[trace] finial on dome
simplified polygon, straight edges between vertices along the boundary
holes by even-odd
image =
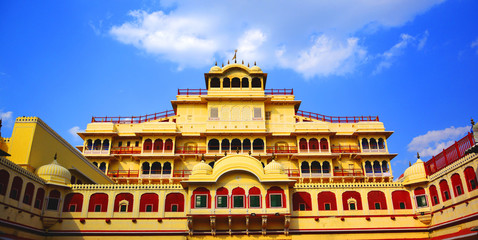
[[[229,65],[230,64],[229,59],[227,63]]]
[[[217,155],[215,155],[214,160],[215,161],[217,161]]]
[[[57,158],[57,153],[55,153],[54,158],[55,161]]]
[[[236,64],[237,62],[237,57],[236,59],[237,50],[237,48],[234,53],[234,55],[232,59],[233,60],[234,60]]]
[[[224,67],[224,62],[222,62],[222,67]]]
[[[244,65],[244,60],[242,60],[242,65]]]
[[[227,151],[225,151],[224,155],[227,156]]]
[[[418,151],[417,154],[417,159],[420,159],[420,156]]]
[[[203,152],[201,159],[203,161],[205,161],[204,154]]]
[[[475,124],[475,123],[472,117],[471,120],[471,125],[474,126]],[[1,119],[0,121],[0,128],[1,126]]]
[[[250,67],[249,62],[247,66]]]
[[[217,60],[215,63],[215,66],[217,66]]]
[[[256,66],[256,61],[254,61],[254,66]]]
[[[238,155],[239,153],[239,147],[237,147],[236,152]]]
[[[409,160],[409,166],[412,166],[411,162]]]
[[[252,153],[249,149],[248,155],[250,156]]]
[[[258,157],[259,161],[261,161],[261,157],[260,153]]]
[[[275,156],[273,152],[272,154],[272,160],[276,159],[275,158]]]

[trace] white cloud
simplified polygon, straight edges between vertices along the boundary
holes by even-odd
[[[7,127],[12,127],[13,125],[13,113],[12,111],[8,111],[6,112],[0,111],[0,119],[2,119],[2,125],[3,125]]]
[[[381,60],[372,74],[377,74],[385,69],[390,68],[392,64],[396,59],[398,57],[404,54],[404,50],[410,45],[416,46],[417,50],[422,50],[425,45],[429,35],[428,30],[422,34],[418,36],[412,36],[408,34],[401,34],[401,40],[393,46],[388,50],[378,56]]]
[[[73,140],[78,141],[78,142],[82,140],[80,136],[76,133],[80,132],[84,132],[85,130],[80,128],[79,126],[75,126],[71,128],[67,131],[72,135],[73,139]]]
[[[233,4],[227,1],[186,1],[168,1],[166,5],[160,5],[163,11],[149,12],[138,10],[130,11],[131,20],[112,27],[109,32],[115,39],[125,44],[132,45],[145,52],[156,56],[161,59],[175,63],[180,67],[203,67],[212,65],[215,60],[221,62],[231,58],[234,49],[239,49],[237,57],[240,62],[243,58],[246,62],[258,61],[260,67],[273,67],[290,68],[307,77],[330,75],[340,75],[352,72],[364,58],[366,46],[360,46],[360,39],[353,36],[360,31],[400,26],[414,19],[414,17],[426,11],[444,0],[424,1],[407,0],[377,1],[362,1],[357,5],[345,0],[329,1],[315,1],[298,4],[293,1],[243,1]],[[418,46],[423,46],[426,39]]]
[[[457,140],[465,135],[470,129],[468,126],[455,128],[454,126],[441,130],[435,130],[427,132],[426,134],[415,137],[408,145],[408,151],[413,152],[419,152],[422,157],[432,156],[436,155],[446,148],[451,145]]]
[[[476,40],[471,43],[471,48],[476,48],[476,52],[478,55],[478,37]]]

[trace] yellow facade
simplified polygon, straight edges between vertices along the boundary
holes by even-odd
[[[387,147],[387,139],[393,132],[385,130],[384,124],[373,116],[331,117],[299,110],[300,101],[296,100],[292,89],[271,90],[266,88],[267,76],[258,66],[249,67],[239,64],[231,64],[224,67],[213,66],[205,76],[206,89],[180,89],[170,111],[140,117],[116,118],[94,118],[80,134],[85,144],[74,149],[38,118],[24,117],[17,119],[11,139],[4,145],[12,157],[1,159],[0,172],[7,183],[5,193],[0,195],[0,220],[3,224],[0,229],[4,234],[29,238],[97,238],[164,237],[182,239],[299,239],[419,239],[456,237],[473,239],[476,235],[471,230],[478,222],[478,192],[471,181],[470,168],[476,173],[478,158],[476,153],[468,153],[439,171],[430,174],[426,169],[429,165],[419,160],[395,182],[390,163],[395,156]],[[448,193],[451,199],[438,199],[430,186],[443,186],[444,179],[453,184]],[[41,207],[36,204],[40,187],[46,192]],[[456,196],[451,194],[460,178],[461,188]],[[30,182],[34,185],[34,195],[27,189]],[[71,184],[63,184],[70,178]],[[19,186],[18,178],[24,179]]]

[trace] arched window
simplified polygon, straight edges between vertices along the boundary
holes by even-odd
[[[394,209],[412,209],[412,207],[410,195],[408,191],[402,190],[397,190],[392,192],[392,200]]]
[[[259,139],[255,139],[253,142],[253,149],[254,151],[259,150],[264,150],[264,142],[263,140],[258,138]]]
[[[467,167],[464,172],[467,186],[469,192],[473,190],[477,189],[477,179],[476,174],[474,168],[470,166],[471,167]]]
[[[381,166],[379,161],[374,161],[373,165],[374,173],[381,173]]]
[[[318,150],[319,148],[318,140],[315,138],[313,138],[309,140],[309,150]]]
[[[43,205],[43,200],[45,196],[45,192],[43,188],[38,188],[36,195],[34,204],[34,208],[39,209],[41,210]]]
[[[180,193],[170,193],[166,196],[165,205],[165,212],[183,212],[184,210],[184,195]]]
[[[93,166],[94,164],[97,168],[98,167],[98,163],[97,162],[93,162]]]
[[[171,139],[167,139],[165,142],[164,146],[165,150],[171,151],[172,149],[173,151],[173,141]]]
[[[89,202],[88,212],[107,212],[108,204],[108,195],[104,193],[96,193],[92,195],[91,196]]]
[[[261,206],[262,200],[261,193],[260,189],[256,187],[253,187],[249,189],[249,208],[260,208]]]
[[[6,195],[6,193],[10,177],[10,175],[7,171],[2,169],[1,171],[0,169],[0,195]]]
[[[88,139],[86,144],[87,146],[87,150],[92,150],[93,148],[92,149],[93,145],[93,141],[90,139]]]
[[[355,191],[347,191],[342,194],[343,205],[343,209],[346,210],[363,210],[362,205],[360,193],[359,193]]]
[[[365,138],[363,138],[362,141],[362,149],[369,149],[369,147],[368,140]]]
[[[249,79],[247,78],[242,78],[242,88],[249,88]]]
[[[322,169],[324,174],[329,174],[331,170],[330,163],[328,161],[324,161],[323,164]]]
[[[151,166],[151,174],[159,174],[157,175],[161,174],[161,163],[159,162],[154,162]],[[149,162],[148,165],[149,167]]]
[[[323,150],[328,150],[328,143],[327,139],[323,138],[320,140],[320,149]]]
[[[455,198],[456,197],[461,195],[465,192],[464,191],[461,179],[459,174],[457,173],[456,173],[451,176],[451,180],[453,188]]]
[[[319,211],[322,211],[337,210],[337,206],[336,197],[334,193],[329,191],[323,191],[325,192],[320,192],[318,195],[318,205]]]
[[[310,173],[310,169],[309,164],[307,161],[303,161],[301,164],[301,173],[304,174],[308,174]]]
[[[34,185],[32,183],[28,182],[26,186],[24,195],[23,202],[24,204],[31,205],[33,199],[34,189]]]
[[[228,139],[223,139],[221,143],[221,150],[222,152],[226,152],[229,151],[230,145],[230,143]]]
[[[388,163],[388,162],[384,160],[383,162],[382,160],[382,170],[384,173],[389,172]]]
[[[10,193],[10,198],[18,201],[20,197],[20,194],[22,190],[23,181],[20,177],[16,176],[13,180]]]
[[[241,142],[240,140],[236,138],[237,139],[233,139],[231,143],[231,151],[233,152],[239,150],[241,150]]]
[[[366,161],[365,164],[365,169],[366,173],[373,173],[372,166],[370,161]]]
[[[430,195],[432,204],[434,206],[440,203],[440,201],[438,195],[437,189],[435,185],[431,185],[429,188]]]
[[[306,150],[308,149],[307,144],[307,140],[305,138],[301,138],[303,139],[300,139],[299,144],[299,148],[302,150]]]
[[[101,141],[100,139],[96,139],[94,142],[93,147],[94,150],[101,150]]]
[[[219,78],[212,78],[210,82],[210,87],[213,88],[220,88],[220,82]]]
[[[191,198],[191,208],[210,208],[211,206],[211,198],[209,190],[203,187],[199,187],[194,190],[192,195]]]
[[[61,194],[59,191],[55,190],[54,190],[50,192],[47,203],[47,210],[58,210],[60,198],[61,198]]]
[[[140,202],[140,207],[139,211],[142,212],[158,212],[158,208],[159,202],[158,194],[154,193],[145,193],[141,195]]]
[[[99,169],[104,172],[106,171],[106,164],[107,163],[103,162],[99,165]]]
[[[379,138],[378,141],[378,148],[381,149],[385,149],[384,139],[383,138]]]
[[[269,208],[283,208],[287,207],[285,193],[284,195],[284,190],[279,187],[275,186],[273,186],[267,190],[266,201],[266,207]]]
[[[369,208],[371,210],[386,210],[387,208],[386,198],[384,193],[381,191],[372,191],[368,192],[367,196]]]
[[[170,175],[171,173],[171,168],[172,170],[171,163],[169,162],[165,162],[163,168],[163,175]]]
[[[70,193],[67,195],[66,196],[64,201],[63,212],[80,212],[82,211],[83,199],[83,195],[80,193]]]
[[[245,193],[244,189],[240,187],[237,187],[232,190],[231,202],[232,208],[245,208],[246,204],[246,200]]]
[[[228,208],[229,197],[228,196],[228,189],[223,187],[222,187],[216,190],[216,208]]]
[[[150,166],[149,162],[143,162],[142,167],[142,174],[149,174],[150,172]]]
[[[149,151],[152,150],[153,144],[151,139],[146,139],[144,142],[143,146],[143,150],[145,151]]]
[[[260,78],[253,78],[252,81],[251,85],[253,89],[254,88],[261,88],[262,86]]]
[[[232,88],[240,88],[241,86],[240,79],[236,77],[237,78],[232,78],[232,84],[231,82]]]
[[[251,150],[251,142],[250,140],[246,138],[246,139],[243,140],[243,149],[244,151],[248,151]]]
[[[103,141],[103,145],[102,150],[107,150],[105,151],[109,150],[109,141],[110,140],[106,139]]]
[[[311,197],[309,193],[307,192],[297,192],[293,194],[293,210],[296,211],[310,211],[312,210]]]
[[[208,146],[208,150],[211,151],[218,151],[219,149],[219,141],[216,139],[211,139],[210,141],[209,139]]]
[[[373,149],[377,149],[378,148],[376,139],[372,138],[370,140],[370,148]]]
[[[162,139],[156,139],[154,143],[153,149],[155,150],[153,151],[162,151],[163,147],[163,143]]]
[[[129,193],[119,193],[121,194],[117,194],[115,198],[114,208],[114,212],[132,212],[133,206],[133,201],[134,199],[133,194]]]
[[[451,199],[450,191],[449,188],[448,184],[446,180],[441,180],[439,184],[442,197],[443,202],[447,202],[446,201]]]
[[[416,203],[418,208],[423,207],[427,207],[428,205],[425,190],[423,188],[419,187],[420,188],[416,188],[414,191]]]
[[[224,78],[223,81],[223,88],[230,88],[230,79],[228,78]]]
[[[312,174],[321,174],[322,171],[320,163],[317,161],[313,161],[311,164],[311,170]]]

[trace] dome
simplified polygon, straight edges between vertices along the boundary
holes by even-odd
[[[212,167],[204,162],[204,160],[202,160],[202,161],[194,166],[192,170],[192,175],[207,175],[212,173]]]
[[[68,169],[58,164],[58,163],[55,159],[52,163],[45,165],[42,166],[37,169],[36,173],[39,177],[43,179],[49,184],[63,185],[67,185],[70,184],[71,176],[71,174]]]
[[[212,68],[211,66],[210,72],[220,72],[221,70],[222,69],[218,66],[213,66]]]
[[[282,165],[274,160],[273,160],[263,168],[266,174],[282,174],[284,173],[284,169]]]
[[[261,68],[257,66],[253,66],[249,69],[252,71],[258,71],[262,72]]]
[[[411,166],[406,169],[403,175],[402,180],[404,185],[409,185],[426,181],[428,181],[426,173],[425,168],[424,162],[420,159],[416,159],[418,160]]]

